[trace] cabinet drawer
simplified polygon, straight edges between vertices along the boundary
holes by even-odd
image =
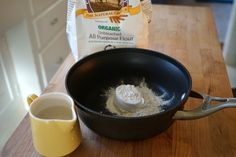
[[[55,73],[68,55],[70,51],[67,39],[65,30],[63,30],[55,40],[51,43],[49,45],[46,49],[39,54],[40,60],[41,65],[44,79],[44,84],[46,85],[50,80]]]
[[[33,11],[33,15],[37,15],[38,14],[44,10],[58,0],[31,0]]]
[[[44,47],[49,41],[53,39],[56,34],[64,27],[66,26],[66,13],[67,1],[63,0],[64,1],[60,1],[56,2],[59,3],[54,7],[46,12],[41,16],[34,21],[34,25],[36,33],[38,48]]]

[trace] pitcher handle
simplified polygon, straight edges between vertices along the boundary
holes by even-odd
[[[34,100],[38,98],[39,97],[35,94],[32,94],[27,97],[27,102],[29,106],[31,105]]]
[[[183,120],[198,119],[204,117],[205,117],[216,112],[225,108],[227,108],[236,107],[236,98],[226,98],[214,97],[206,94],[198,93],[194,91],[191,91],[190,96],[191,97],[203,99],[203,101],[201,105],[194,109],[190,110],[177,111],[173,117],[173,119],[179,120]],[[218,102],[218,104],[214,105],[211,104],[212,101]]]

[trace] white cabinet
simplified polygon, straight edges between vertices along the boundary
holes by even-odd
[[[40,14],[40,12],[41,12],[47,8],[55,2],[58,0],[32,0],[30,1],[32,4],[31,8],[32,6],[32,13],[33,15]]]
[[[54,74],[54,73],[59,67],[68,55],[69,54],[65,53],[70,51],[67,41],[67,39],[65,34],[65,30],[62,30],[56,37],[56,39],[50,43],[48,47],[47,47],[39,54],[40,56],[40,61],[42,66],[42,70],[44,73],[44,83],[46,84],[51,79]]]
[[[27,108],[26,98],[30,93],[40,94],[43,89],[62,63],[67,55],[70,53],[65,30],[66,24],[67,0],[0,0],[0,81],[0,136],[1,134],[0,143],[0,150],[8,138],[17,126],[26,113],[25,107]]]
[[[29,25],[30,28],[31,26],[30,33],[34,33],[31,35],[34,54],[36,61],[40,74],[41,84],[42,88],[46,87],[48,83],[66,57],[70,52],[69,46],[67,41],[66,32],[66,22],[67,4],[67,0],[30,0],[31,15]]]
[[[24,63],[25,67],[33,69],[33,72],[31,69],[32,80],[35,80],[35,85],[41,90],[46,87],[51,78],[57,70],[66,57],[70,52],[66,36],[66,22],[67,4],[67,0],[23,0],[20,2],[17,0],[6,0],[2,1],[0,0],[0,11],[1,15],[5,20],[4,25],[0,24],[0,35],[6,36],[10,52],[13,54],[11,58],[15,58],[14,66],[18,67],[23,65],[17,63]],[[13,17],[13,15],[18,18],[12,18],[12,21],[7,19]],[[23,52],[25,57],[23,57]],[[18,81],[21,85],[20,81]],[[21,80],[25,81],[24,79]],[[26,69],[22,68],[24,70]]]
[[[34,27],[37,39],[37,43],[39,49],[40,48],[46,45],[50,40],[54,38],[57,33],[63,28],[65,27],[66,23],[66,10],[67,4],[65,0],[61,1],[57,1],[56,5],[54,5],[54,7],[49,9],[44,12],[34,20]]]

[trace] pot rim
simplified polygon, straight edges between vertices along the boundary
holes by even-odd
[[[113,119],[126,120],[130,120],[145,119],[163,115],[176,109],[178,108],[187,101],[188,98],[192,88],[192,80],[191,76],[189,72],[184,65],[175,59],[167,55],[157,51],[147,49],[137,48],[114,48],[116,49],[112,49],[100,51],[94,53],[87,56],[86,56],[75,63],[74,64],[69,70],[66,75],[65,80],[65,84],[66,90],[76,103],[75,104],[76,106],[86,112],[99,116]],[[69,79],[72,74],[73,70],[74,72],[76,68],[84,63],[91,58],[93,58],[97,56],[104,55],[108,53],[121,53],[121,50],[125,50],[129,49],[135,51],[134,53],[145,53],[143,52],[148,53],[152,55],[157,55],[162,58],[167,59],[176,66],[183,72],[185,73],[189,80],[189,84],[188,91],[186,91],[186,93],[184,97],[180,102],[179,104],[175,105],[173,106],[175,107],[170,107],[169,109],[162,112],[157,113],[149,115],[137,117],[128,117],[113,115],[109,115],[98,112],[88,108],[81,103],[76,100],[72,95],[67,84],[68,81],[69,83]],[[136,50],[141,50],[137,52]]]

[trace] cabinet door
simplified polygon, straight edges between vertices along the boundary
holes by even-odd
[[[31,0],[33,10],[31,11],[33,11],[33,15],[37,15],[38,14],[48,7],[52,4],[58,0]]]
[[[57,4],[52,8],[51,8],[42,14],[37,18],[34,21],[34,27],[37,39],[38,48],[40,49],[46,46],[58,33],[62,28],[65,28],[66,24],[66,15],[67,1],[61,1],[61,0],[57,2]]]
[[[68,55],[70,51],[69,45],[68,44],[66,35],[66,31],[64,29],[56,36],[55,40],[50,43],[39,55],[41,63],[42,70],[44,78],[44,85],[46,86],[49,81],[50,81],[52,77]]]

